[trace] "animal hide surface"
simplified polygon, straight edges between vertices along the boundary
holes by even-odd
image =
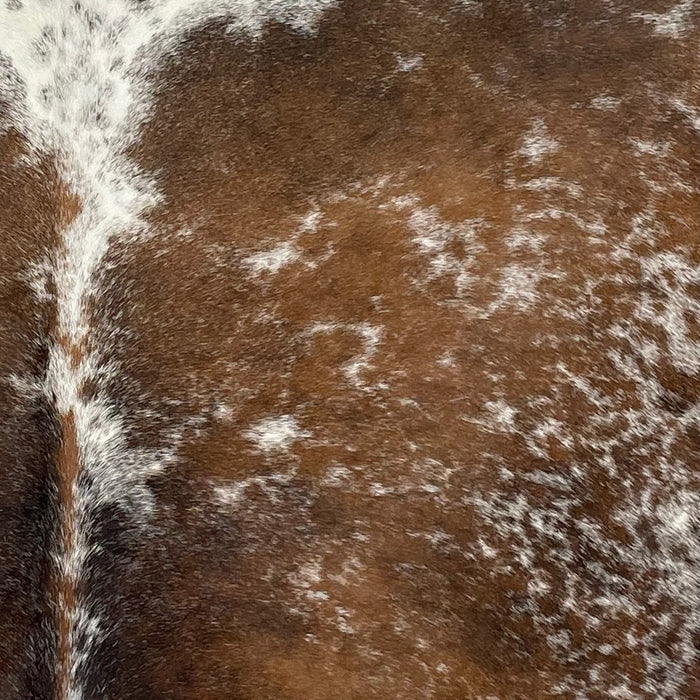
[[[699,4],[692,0],[1,0],[0,5],[0,700],[210,699],[261,700],[689,700],[698,697],[700,601],[699,380]]]

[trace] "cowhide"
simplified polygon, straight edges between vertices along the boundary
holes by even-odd
[[[699,3],[689,0],[1,0],[0,5],[0,700],[200,699],[268,700],[687,700],[699,697],[700,554],[699,427]]]

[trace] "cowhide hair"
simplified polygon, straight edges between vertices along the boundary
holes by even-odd
[[[202,699],[265,700],[690,700],[700,696],[699,256],[700,4],[692,0],[0,0],[0,700]]]

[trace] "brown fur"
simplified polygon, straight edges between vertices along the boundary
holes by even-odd
[[[643,272],[643,256],[674,251],[694,266],[698,263],[698,143],[688,119],[660,96],[684,95],[697,107],[697,23],[678,41],[654,33],[647,22],[630,20],[634,3],[572,3],[426,2],[345,1],[326,11],[310,37],[272,23],[256,41],[229,36],[223,19],[193,30],[152,77],[156,104],[128,155],[143,172],[154,175],[164,199],[147,216],[152,235],[111,244],[90,309],[92,347],[121,370],[105,384],[111,403],[121,409],[131,446],[156,450],[177,440],[177,460],[148,481],[157,507],[146,524],[137,524],[119,504],[101,508],[92,541],[98,546],[84,584],[103,605],[105,629],[83,678],[85,698],[225,698],[264,700],[605,698],[623,681],[635,698],[668,697],[666,671],[649,668],[644,652],[676,655],[684,605],[660,592],[665,562],[637,571],[613,554],[642,545],[652,558],[662,552],[660,525],[641,506],[647,467],[659,478],[658,504],[677,493],[662,472],[662,434],[636,438],[626,412],[648,410],[639,386],[610,356],[633,357],[660,392],[652,414],[676,429],[697,400],[698,375],[675,367],[667,335],[651,322],[634,321],[635,344],[612,329],[633,317],[642,297],[660,311],[670,301],[660,280]],[[7,679],[1,697],[68,697],[60,671],[50,687],[41,664],[29,671],[35,635],[65,664],[70,590],[57,591],[58,620],[47,613],[49,550],[71,537],[70,521],[54,524],[51,500],[68,501],[79,463],[71,414],[58,419],[42,401],[28,407],[8,398],[1,445],[3,515],[0,560],[6,613],[0,620],[0,668]],[[15,263],[39,258],[80,205],[67,203],[49,165],[13,166],[22,141],[8,133],[2,163],[4,282]],[[41,343],[51,340],[51,315],[20,284],[1,298],[3,371],[42,375]],[[433,275],[400,199],[410,196],[448,230],[472,220],[476,238],[449,236],[443,252],[461,266]],[[256,450],[248,432],[259,420],[291,414],[308,434],[285,450]],[[618,257],[633,220],[651,201],[662,235]],[[252,274],[248,259],[292,239],[300,257],[273,273]],[[693,471],[697,467],[698,427],[689,423],[674,439],[670,456]],[[559,147],[539,160],[522,154],[523,137],[541,119]],[[510,275],[520,268],[538,271],[537,299],[501,296]],[[526,214],[554,210],[565,214],[531,219],[540,247],[508,243]],[[353,376],[347,366],[367,353],[360,324],[382,328],[380,345]],[[597,600],[620,592],[632,594],[640,609],[610,612]],[[684,668],[674,698],[693,698],[698,657]],[[561,365],[610,402],[606,411],[564,378]],[[514,411],[514,427],[488,421],[488,407],[499,400]],[[543,437],[538,457],[529,445],[545,415],[564,427]],[[636,141],[670,144],[667,159],[640,154]],[[232,506],[215,495],[246,480],[245,496]],[[615,477],[605,471],[601,442],[614,439]],[[620,99],[615,111],[590,107],[602,93]],[[418,70],[397,71],[397,57],[422,57]],[[300,219],[316,208],[321,214],[316,230],[299,228]],[[661,348],[654,363],[639,354],[646,340]],[[524,501],[526,514],[517,529],[508,508]],[[547,579],[547,595],[533,593],[534,569]],[[524,187],[538,178],[559,178],[549,190]],[[616,516],[620,512],[641,515],[632,532]],[[502,510],[488,517],[479,504],[492,498]],[[650,647],[629,645],[628,637],[653,639]],[[345,476],[334,486],[328,474],[340,466]],[[465,292],[459,285],[460,269],[472,279]],[[690,332],[697,339],[697,318],[687,315]],[[553,650],[564,634],[567,653]],[[575,604],[565,602],[575,579]]]

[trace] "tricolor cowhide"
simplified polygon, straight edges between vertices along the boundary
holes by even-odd
[[[698,255],[700,126],[697,1],[687,0],[3,0],[0,6],[0,700],[202,699],[263,700],[676,700],[698,698],[700,600]]]

